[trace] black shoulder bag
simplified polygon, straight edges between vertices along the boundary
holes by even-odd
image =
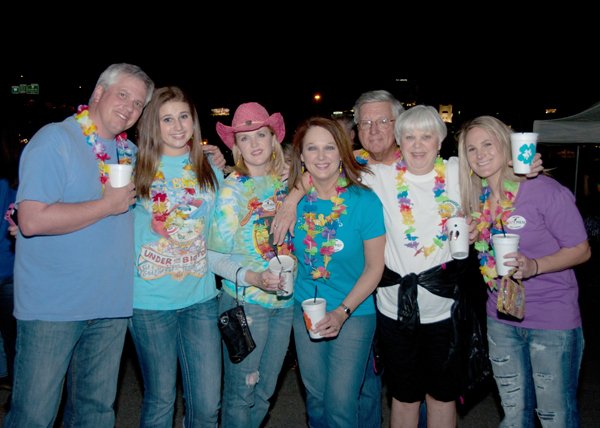
[[[241,306],[238,300],[238,289],[237,276],[240,269],[237,270],[235,277],[236,306],[222,313],[219,317],[218,322],[218,326],[227,349],[231,362],[235,364],[239,363],[255,349],[256,345],[252,337],[247,321],[243,304]],[[244,288],[243,296],[246,294]],[[244,298],[242,298],[242,303],[244,302]]]

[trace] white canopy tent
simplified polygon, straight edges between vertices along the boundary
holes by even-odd
[[[577,144],[575,168],[575,182],[573,191],[576,196],[580,150],[580,144],[600,143],[600,101],[589,108],[577,114],[567,117],[548,120],[535,120],[533,124],[533,131],[539,133],[538,143],[550,143],[573,144]]]

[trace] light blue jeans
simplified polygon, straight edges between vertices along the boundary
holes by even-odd
[[[218,308],[218,299],[214,298],[206,302],[199,303],[177,310],[146,310],[134,309],[129,328],[137,352],[144,383],[144,393],[140,427],[171,428],[173,423],[178,363],[181,369],[185,407],[184,427],[188,428],[217,427],[221,388],[221,337],[217,326]]]
[[[576,396],[584,346],[583,328],[568,330],[546,330],[521,328],[502,323],[488,317],[487,322],[490,359],[505,415],[499,427],[533,428],[536,413],[543,427],[564,427],[575,428],[579,427],[579,414]]]
[[[381,399],[382,389],[381,373],[377,374],[374,369],[374,351],[372,346],[369,356],[363,383],[360,390],[359,401],[359,426],[362,428],[381,428],[382,422],[382,403]]]
[[[127,318],[67,322],[29,321],[17,320],[16,359],[11,408],[5,420],[4,427],[25,428],[48,427],[53,425],[61,398],[65,374],[67,377],[67,400],[63,419],[65,427],[90,428],[112,428],[115,424],[115,415],[113,407],[117,389],[118,375],[127,325]]]
[[[297,301],[294,308],[294,336],[301,377],[306,390],[306,402],[309,428],[358,428],[358,402],[360,390],[363,381],[375,330],[376,320],[375,314],[366,316],[352,316],[346,321],[337,337],[333,339],[310,340],[305,325],[301,306]]]
[[[259,428],[271,406],[269,400],[273,394],[277,384],[278,379],[288,348],[292,323],[293,307],[278,309],[268,309],[256,304],[245,303],[244,307],[250,330],[257,347],[240,363],[235,364],[230,361],[226,347],[224,347],[224,387],[222,413],[222,426],[228,428]],[[220,313],[235,306],[235,299],[226,293],[221,294]]]

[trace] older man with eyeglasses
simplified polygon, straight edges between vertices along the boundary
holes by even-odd
[[[390,93],[384,90],[378,90],[362,94],[354,105],[354,117],[358,130],[358,138],[363,148],[355,153],[358,158],[373,164],[383,163],[389,165],[396,161],[399,150],[394,134],[394,123],[404,109],[399,101]]]

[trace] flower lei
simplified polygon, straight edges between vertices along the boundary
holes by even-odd
[[[91,147],[98,163],[98,167],[100,175],[100,181],[103,188],[108,178],[108,168],[105,161],[111,158],[106,152],[105,144],[98,141],[97,128],[89,116],[89,109],[87,105],[79,105],[77,111],[74,117],[79,124],[86,139],[87,144]],[[123,132],[116,136],[118,158],[120,163],[131,164],[133,154],[127,143],[127,134]]]
[[[493,216],[491,212],[489,199],[491,190],[486,179],[482,179],[482,194],[480,197],[482,211],[472,213],[472,217],[477,221],[477,229],[481,238],[473,245],[478,252],[478,257],[480,261],[480,271],[488,287],[493,290],[497,288],[495,279],[497,275],[494,250],[490,245],[491,235],[502,232],[502,224],[505,224],[511,212],[514,211],[513,202],[515,198],[519,187],[519,183],[506,180],[503,183],[504,192],[506,199],[502,200],[497,208]]]
[[[331,198],[333,205],[332,212],[325,217],[323,214],[316,214],[316,210],[313,204],[317,199],[317,193],[315,188],[312,183],[312,177],[309,178],[310,188],[306,196],[308,203],[304,208],[303,218],[304,222],[298,227],[302,230],[306,231],[306,236],[303,241],[305,248],[305,252],[304,263],[312,268],[311,276],[314,280],[321,278],[325,280],[329,279],[331,275],[327,268],[334,250],[337,228],[342,225],[340,220],[341,216],[346,214],[347,207],[343,204],[344,200],[341,196],[346,190],[347,181],[344,175],[340,174],[337,180],[336,187],[337,195]],[[316,257],[317,251],[323,258],[323,266],[315,267]],[[320,250],[314,238],[319,233],[324,238]]]
[[[356,161],[361,165],[365,165],[369,164],[371,157],[368,151],[364,149],[361,149],[354,151],[354,156]],[[400,147],[396,147],[395,152],[396,150],[395,156],[397,157],[401,156],[399,148]]]
[[[370,158],[370,156],[368,152],[364,149],[359,149],[361,150],[356,151],[355,156],[356,161],[361,165],[367,165]]]
[[[414,235],[416,230],[414,226],[414,217],[412,211],[413,204],[408,195],[408,186],[404,180],[404,176],[407,170],[406,164],[400,157],[396,165],[397,174],[396,179],[397,198],[403,222],[407,227],[405,231],[405,237],[408,242],[405,246],[416,250],[415,256],[422,252],[426,257],[438,248],[443,248],[443,242],[447,240],[445,232],[445,226],[448,219],[453,213],[453,209],[449,209],[449,199],[446,193],[445,178],[445,165],[443,159],[438,156],[433,167],[436,173],[433,189],[434,198],[438,204],[438,209],[441,219],[439,233],[433,238],[433,242],[430,246],[421,245],[418,240],[418,236]]]
[[[182,210],[177,210],[178,205],[190,205],[196,194],[196,187],[198,182],[194,171],[188,156],[184,162],[181,183],[182,188],[180,190],[184,198],[169,209],[169,205],[167,191],[167,186],[164,174],[162,171],[162,162],[156,173],[154,179],[150,193],[150,197],[152,201],[152,216],[154,221],[159,224],[163,225],[163,230],[168,231],[173,227],[174,223],[178,223],[186,220],[190,214]]]
[[[250,194],[255,194],[256,190],[254,181],[251,176],[244,175],[240,175],[240,174],[236,172],[237,175],[236,179],[244,186],[246,192]],[[277,196],[283,195],[285,197],[284,189],[284,185],[279,177],[273,176],[274,180],[274,185],[273,183],[274,190],[274,194]],[[277,199],[279,202],[279,197]]]

